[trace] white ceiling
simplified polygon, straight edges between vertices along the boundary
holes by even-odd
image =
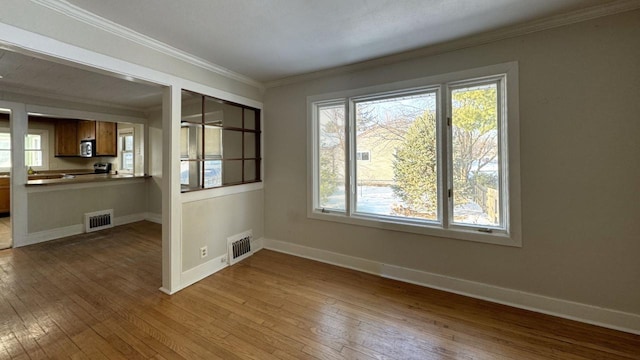
[[[162,87],[128,80],[105,74],[87,70],[5,50],[0,49],[0,90],[4,92],[72,101],[81,101],[97,105],[110,106],[117,106],[134,110],[144,110],[162,103]]]
[[[210,62],[261,82],[269,82],[287,77],[367,60],[440,43],[507,26],[611,2],[615,0],[240,0],[139,0],[133,1],[67,0],[71,4]]]
[[[442,43],[493,30],[554,16],[561,17],[569,12],[608,4],[629,2],[634,0],[146,0],[124,1],[84,0],[46,0],[52,4],[56,3],[81,13],[91,12],[90,17],[106,19],[126,31],[133,30],[211,64],[213,68],[221,67],[264,84],[293,76],[359,62]],[[10,92],[143,110],[161,103],[161,88],[76,66],[0,49],[0,92]]]

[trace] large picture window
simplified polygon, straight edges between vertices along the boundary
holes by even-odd
[[[517,75],[511,63],[502,73],[497,68],[469,71],[467,77],[460,73],[440,77],[442,81],[404,88],[376,91],[354,90],[346,97],[310,98],[311,132],[311,217],[450,237],[519,246],[519,190],[519,175],[516,167],[511,170],[509,160],[517,157],[517,93],[514,79]]]
[[[184,90],[182,96],[181,153],[181,184],[183,192],[209,188],[259,182],[261,181],[260,132],[260,110]]]

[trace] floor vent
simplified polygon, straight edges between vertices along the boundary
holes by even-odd
[[[228,251],[229,265],[232,265],[252,255],[251,245],[251,241],[253,238],[252,231],[250,230],[240,234],[234,235],[228,238]]]
[[[85,213],[85,232],[91,232],[113,227],[113,209],[109,209],[96,212],[89,213]]]

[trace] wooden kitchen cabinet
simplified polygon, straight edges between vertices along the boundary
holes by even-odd
[[[88,120],[64,119],[56,119],[55,128],[55,157],[70,156],[79,156],[79,148],[81,140],[96,140],[94,156],[117,156],[117,124],[112,122],[107,122]]]
[[[117,156],[117,124],[112,122],[108,122],[96,121],[96,156]]]
[[[79,156],[78,122],[76,119],[58,119],[55,124],[55,156]]]
[[[96,132],[96,122],[89,120],[78,120],[78,128],[77,132],[79,141],[86,140],[95,140]]]
[[[7,178],[0,178],[0,214],[9,213],[10,211],[10,178],[6,177]]]

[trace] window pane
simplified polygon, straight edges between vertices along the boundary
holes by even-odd
[[[421,93],[390,98],[356,102],[356,211],[362,213],[408,218],[438,220],[438,189],[436,135],[436,111],[437,97],[436,93]]]
[[[0,133],[0,150],[9,150],[11,147],[11,141],[10,134],[8,133]]]
[[[188,159],[189,157],[189,127],[184,125],[184,123],[182,124],[180,135],[180,155],[181,159]]]
[[[198,180],[197,176],[198,170],[198,162],[194,161],[180,160],[180,184],[183,185],[183,188],[190,189],[198,188]]]
[[[185,121],[193,123],[202,123],[202,95],[183,90],[181,98],[182,100],[181,113],[182,111],[182,121]]]
[[[501,224],[500,205],[500,163],[498,143],[498,108],[497,83],[485,85],[458,88],[451,91],[452,123],[452,144],[453,208],[453,222],[460,224],[497,226]]]
[[[245,160],[244,163],[244,181],[247,182],[255,181],[257,179],[256,172],[256,160]]]
[[[223,103],[219,100],[205,96],[205,124],[211,125],[241,128],[243,119],[242,112],[242,108],[231,104]]]
[[[222,162],[219,160],[215,160],[213,161],[205,161],[204,164],[205,168],[204,169],[204,187],[214,187],[222,185]]]
[[[25,150],[25,162],[26,166],[42,166],[42,151]]]
[[[192,123],[183,122],[181,125],[181,158],[190,159],[203,159],[202,136],[202,131],[203,125],[191,124]]]
[[[133,161],[134,163],[134,157],[132,152],[123,152],[122,155],[122,164],[121,169],[124,170],[132,171],[134,166]]]
[[[25,150],[41,150],[41,135],[31,134],[29,134],[25,136]]]
[[[317,202],[319,208],[329,209],[342,211],[346,211],[345,180],[345,154],[346,146],[345,123],[345,109],[344,104],[328,105],[319,106],[317,116],[318,121],[319,145],[318,171],[319,177],[318,181],[319,185]]]
[[[205,158],[210,159],[220,159],[222,155],[222,131],[220,127],[209,126],[205,126]]]
[[[223,158],[228,159],[241,159],[243,150],[242,145],[242,137],[243,133],[239,131],[229,130],[223,130]]]
[[[246,129],[255,130],[256,128],[256,111],[249,109],[244,109],[244,128]]]
[[[256,149],[256,133],[247,132],[245,133],[244,134],[244,158],[253,158],[257,157]]]
[[[126,151],[133,151],[133,142],[134,140],[133,135],[127,135],[122,138],[124,138],[123,143],[123,150]]]
[[[0,168],[10,168],[11,166],[11,151],[9,150],[1,150],[0,148]]]
[[[231,161],[224,161],[223,166],[223,184],[225,185],[238,183],[242,183],[242,160],[235,160]]]

